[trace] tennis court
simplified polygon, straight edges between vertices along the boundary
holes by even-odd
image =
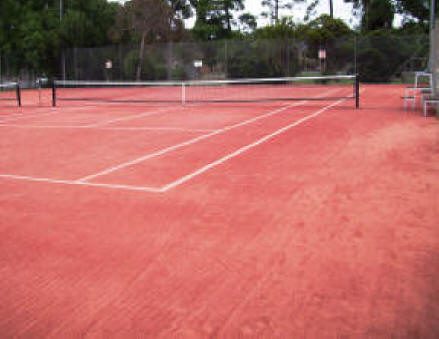
[[[337,82],[299,88],[295,97],[286,100],[291,91],[281,81],[282,91],[271,85],[245,84],[230,90],[221,86],[184,91],[178,86],[142,91],[107,87],[57,90],[56,106],[52,106],[53,92],[26,90],[21,92],[22,108],[11,105],[0,106],[0,267],[0,332],[6,337],[78,336],[85,337],[252,337],[331,338],[371,338],[408,337],[433,338],[438,332],[439,320],[431,315],[439,313],[438,207],[439,142],[437,121],[404,111],[400,101],[401,85],[363,85],[356,94],[354,85]],[[356,98],[361,91],[360,108],[356,108]],[[157,102],[141,102],[155,97]],[[93,92],[90,100],[83,97]]]

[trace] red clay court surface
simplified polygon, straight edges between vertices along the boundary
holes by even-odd
[[[257,338],[439,338],[439,120],[402,110],[401,86],[362,86],[361,110],[355,110],[353,101],[269,103],[225,105],[84,105],[68,103],[55,108],[35,106],[37,92],[23,91],[23,108],[0,106],[0,332],[2,337],[38,337]]]

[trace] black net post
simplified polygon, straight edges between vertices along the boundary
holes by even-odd
[[[17,83],[16,89],[17,103],[20,108],[21,106],[21,89],[19,83]]]
[[[52,82],[52,106],[55,107],[56,107],[56,88],[55,79],[53,79]]]
[[[356,74],[355,81],[355,92],[356,108],[358,109],[360,105],[360,79],[359,74]]]

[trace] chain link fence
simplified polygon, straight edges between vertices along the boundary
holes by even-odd
[[[396,34],[351,35],[337,39],[328,39],[324,42],[298,39],[246,40],[229,40],[219,41],[167,43],[147,45],[141,54],[140,44],[124,45],[115,45],[98,48],[74,48],[65,51],[65,78],[71,80],[125,81],[144,80],[204,80],[277,77],[311,74],[315,75],[360,74],[362,82],[412,82],[414,72],[426,69],[428,65],[429,47],[429,38],[428,34],[411,36]],[[30,85],[39,77],[49,76],[46,74],[39,74],[20,62],[13,56],[0,52],[0,81],[19,80]],[[62,79],[64,72],[60,70],[55,78]]]
[[[38,72],[34,71],[32,68],[27,65],[25,65],[20,61],[23,59],[15,54],[16,53],[3,51],[0,48],[0,83],[4,83],[11,82],[20,81],[20,86],[23,88],[30,88],[35,87],[36,81],[38,77]]]

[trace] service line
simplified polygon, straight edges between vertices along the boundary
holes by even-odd
[[[319,110],[312,113],[265,136],[249,144],[244,146],[225,156],[200,168],[197,170],[161,187],[140,186],[117,184],[92,183],[81,180],[66,180],[18,175],[4,174],[0,174],[0,178],[35,182],[39,182],[55,184],[73,185],[114,189],[146,192],[159,193],[164,193],[184,183],[229,160],[255,147],[264,143],[277,136],[286,132],[291,129],[300,125],[307,121],[317,117],[329,109],[337,105],[346,100],[347,99],[342,99],[334,103],[324,107]],[[293,105],[290,105],[282,109],[285,110]],[[273,114],[277,111],[278,113],[279,109],[271,113]]]
[[[255,147],[266,142],[271,139],[291,129],[300,125],[305,122],[318,116],[330,108],[336,106],[347,99],[341,99],[315,112],[300,119],[295,122],[285,126],[279,129],[274,132],[263,137],[259,139],[254,142],[244,146],[229,154],[221,158],[202,167],[197,170],[170,183],[166,185],[161,187],[162,191],[165,192],[190,180],[197,176],[202,174],[207,171],[237,156]]]
[[[286,110],[293,107],[305,104],[307,101],[302,101],[297,103],[286,106],[256,117],[234,124],[194,138],[188,140],[179,144],[173,145],[155,152],[147,154],[127,162],[108,168],[100,172],[78,179],[78,181],[85,182],[100,176],[106,175],[121,169],[137,164],[152,158],[157,157],[170,152],[192,144],[194,144],[206,139],[225,132],[235,128],[241,127],[254,122],[258,120],[263,119]]]

